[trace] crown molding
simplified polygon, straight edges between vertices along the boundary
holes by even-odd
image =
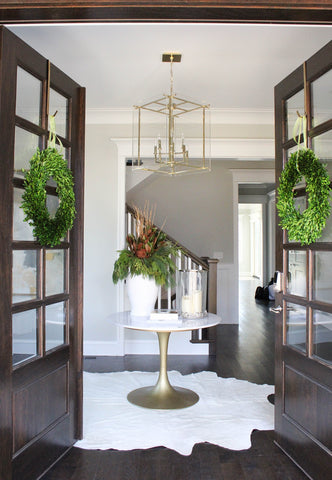
[[[210,108],[211,120],[211,124],[243,124],[274,125],[274,109],[244,109],[234,108],[232,109]],[[86,122],[88,125],[93,124],[100,124],[119,125],[123,124],[127,125],[132,123],[133,117],[133,108],[87,108],[86,115]]]

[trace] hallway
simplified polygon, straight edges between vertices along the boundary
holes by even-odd
[[[254,431],[252,435],[252,448],[241,451],[233,451],[205,443],[195,445],[191,456],[182,456],[171,450],[161,447],[145,450],[121,451],[112,450],[102,451],[91,451],[74,448],[54,467],[44,476],[43,480],[160,480],[166,478],[173,480],[301,480],[308,478],[273,444],[273,431]],[[218,357],[196,356],[170,356],[168,364],[170,369],[177,369],[183,374],[205,370],[215,371],[221,376],[248,380],[252,382],[274,384],[274,314],[268,311],[271,302],[255,301],[254,295],[257,280],[240,280],[240,325],[219,325],[218,330]],[[157,356],[128,355],[124,357],[97,357],[85,359],[85,370],[103,372],[109,371],[140,370],[157,371],[159,366]]]

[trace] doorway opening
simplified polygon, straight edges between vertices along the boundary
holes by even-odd
[[[247,316],[247,309],[257,308],[254,300],[257,286],[267,286],[274,274],[275,268],[275,183],[248,183],[238,185],[238,257],[239,301],[239,320]]]
[[[239,213],[238,217],[239,229],[239,278],[254,278],[262,281],[263,273],[263,217],[262,204],[251,204],[239,203]]]

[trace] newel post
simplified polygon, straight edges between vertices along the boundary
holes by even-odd
[[[208,273],[208,277],[207,302],[207,312],[217,314],[217,265],[220,260],[216,259],[205,257],[204,260],[208,263],[209,267]],[[213,328],[204,329],[202,332],[202,339],[205,339],[209,344],[209,355],[216,355],[216,347],[217,331],[217,327],[211,327]]]
[[[208,312],[216,314],[217,312],[217,265],[220,260],[216,259],[208,258],[207,261],[209,265],[208,281],[207,304],[207,308]]]

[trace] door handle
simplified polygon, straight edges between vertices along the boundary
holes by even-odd
[[[270,311],[277,314],[282,312],[283,308],[281,305],[276,306],[278,307],[270,307],[269,310]]]

